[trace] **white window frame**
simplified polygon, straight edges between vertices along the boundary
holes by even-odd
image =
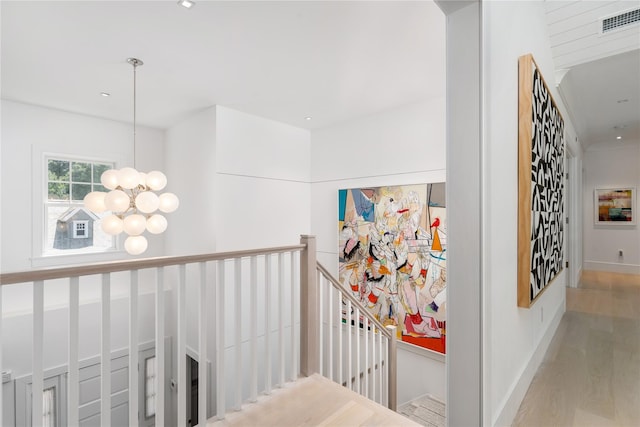
[[[157,371],[156,356],[154,355],[149,357],[145,358],[144,365],[144,418],[147,419],[155,417],[157,407],[156,403],[157,387],[162,386],[157,384]],[[153,375],[149,375],[148,367],[151,360],[153,363]],[[152,409],[152,413],[149,409],[151,400],[153,402]],[[151,384],[154,390],[149,390]]]
[[[58,415],[57,411],[58,401],[57,390],[57,386],[54,386],[43,389],[43,419],[42,423],[43,427],[58,427]],[[50,405],[47,401],[50,394],[52,398]]]
[[[67,425],[67,416],[66,412],[67,402],[67,385],[66,376],[64,370],[60,368],[54,368],[46,371],[43,386],[43,406],[46,394],[45,390],[54,389],[54,410],[53,418],[55,426],[63,426]],[[17,426],[33,426],[32,420],[32,376],[28,375],[15,380],[15,420]],[[35,424],[39,426],[43,424],[44,418]]]
[[[119,242],[117,238],[112,238],[112,245],[108,248],[96,248],[92,246],[78,249],[70,249],[63,252],[53,252],[48,249],[48,208],[57,206],[82,207],[83,201],[72,201],[71,186],[73,183],[71,173],[71,163],[78,162],[96,164],[105,164],[112,168],[116,168],[116,162],[112,160],[98,159],[94,158],[52,153],[42,153],[42,164],[41,168],[42,174],[41,181],[41,191],[37,192],[43,197],[37,202],[42,206],[41,233],[41,242],[39,248],[34,247],[34,258],[39,259],[53,259],[57,258],[62,259],[66,257],[73,256],[97,255],[112,252],[120,252]],[[49,160],[60,160],[70,162],[69,179],[70,189],[69,200],[65,201],[48,200],[48,186],[49,182],[48,169]],[[92,191],[94,185],[100,185],[100,182],[93,182],[93,172],[92,175]],[[76,238],[75,226],[74,228],[74,238]]]

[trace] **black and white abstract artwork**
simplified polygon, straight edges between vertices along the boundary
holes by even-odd
[[[531,108],[531,211],[529,297],[532,302],[539,294],[563,269],[564,248],[564,177],[565,173],[564,164],[565,152],[564,129],[564,121],[549,91],[535,62],[531,60],[532,85]]]

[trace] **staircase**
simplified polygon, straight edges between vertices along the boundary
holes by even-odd
[[[27,286],[33,293],[31,338],[32,353],[16,356],[31,358],[32,375],[11,380],[25,384],[22,396],[12,387],[0,387],[0,402],[4,402],[3,391],[13,390],[9,402],[24,399],[27,420],[42,420],[48,405],[44,391],[54,372],[66,386],[57,391],[66,402],[58,407],[68,425],[86,424],[90,405],[93,410],[91,422],[104,426],[119,425],[260,425],[289,426],[307,425],[417,425],[396,413],[396,327],[383,325],[316,260],[315,237],[303,236],[299,245],[234,252],[157,258],[0,274],[0,290],[7,286]],[[88,328],[80,314],[87,311],[80,298],[83,287],[99,289],[95,310],[100,312],[94,334],[100,337],[93,361],[98,398],[83,406],[83,394],[87,359],[79,359],[80,331]],[[67,321],[57,327],[66,333],[67,364],[46,370],[46,343],[52,343],[51,329],[46,327],[50,309],[46,309],[45,288],[63,285],[68,289]],[[154,354],[153,376],[144,378],[146,358],[138,349],[143,347]],[[112,348],[113,333],[124,334],[125,348]],[[11,370],[2,360],[15,360],[15,354],[3,359],[0,351],[0,370]],[[187,375],[185,356],[198,363]],[[111,330],[114,316],[126,326]],[[148,402],[153,401],[152,419],[145,416]],[[407,415],[418,421],[423,411],[418,409]],[[111,380],[119,368],[118,387]],[[143,342],[141,335],[152,336],[154,340]],[[155,330],[142,329],[150,322]],[[5,408],[0,405],[0,423]],[[3,329],[0,315],[0,343]],[[192,381],[196,370],[199,381]]]
[[[240,411],[227,414],[224,420],[212,420],[206,425],[213,427],[248,427],[253,426],[272,427],[295,426],[415,426],[421,425],[362,396],[318,374],[292,382],[268,396],[261,396],[256,403],[244,405]]]

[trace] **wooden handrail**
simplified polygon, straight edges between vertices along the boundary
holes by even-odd
[[[370,312],[364,305],[341,285],[321,263],[317,262],[317,268],[323,275],[327,279],[328,279],[333,286],[335,288],[357,308],[359,309],[362,314],[368,318],[370,322],[374,324],[387,338],[391,339],[391,332],[378,320]]]
[[[304,250],[305,244],[287,246],[215,253],[184,256],[164,257],[157,257],[138,260],[128,260],[52,268],[6,273],[0,274],[0,286],[21,283],[27,283],[37,281],[43,281],[71,277],[76,277],[133,270],[137,270],[175,265],[179,265],[211,261],[287,252]]]

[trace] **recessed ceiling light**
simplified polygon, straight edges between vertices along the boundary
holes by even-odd
[[[104,97],[109,97],[110,95],[110,93],[105,92],[101,92],[100,95]]]
[[[616,103],[625,103],[629,101],[628,99],[621,99],[616,101],[618,102]]]
[[[310,121],[312,120],[312,117],[308,116],[309,117],[305,117],[305,120]]]
[[[194,6],[195,4],[195,2],[191,0],[179,0],[177,4],[188,9]]]
[[[617,140],[621,140],[622,138],[622,136],[617,136],[616,138]]]

